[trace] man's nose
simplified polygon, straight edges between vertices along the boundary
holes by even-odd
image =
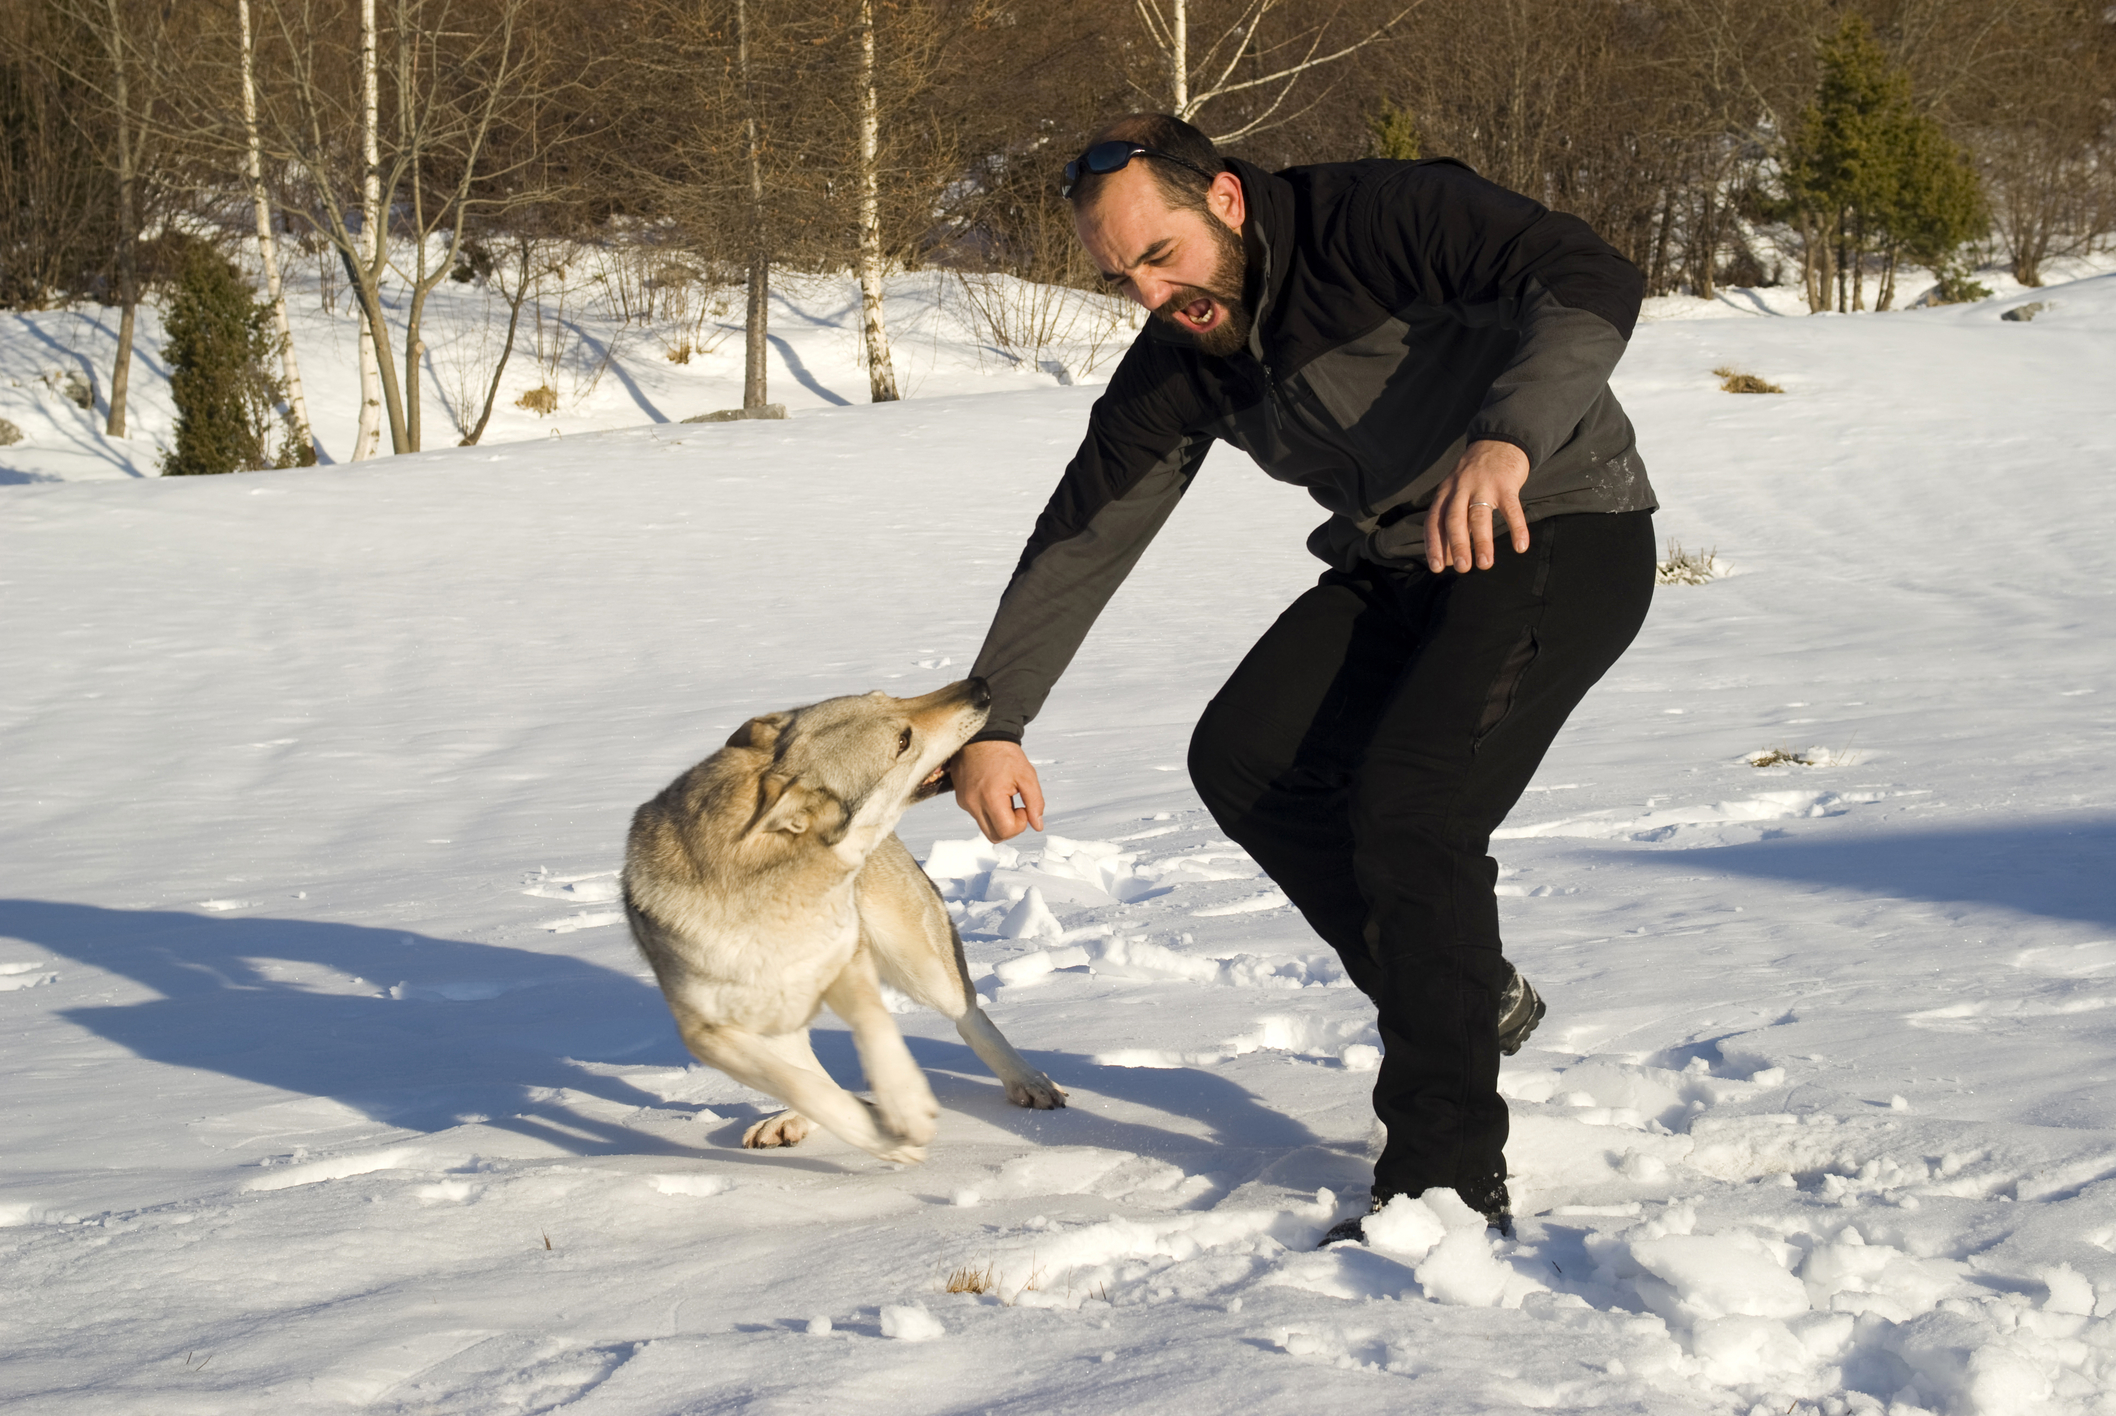
[[[1148,310],[1158,309],[1170,296],[1175,288],[1172,283],[1151,273],[1142,271],[1132,275],[1130,282],[1133,297]]]

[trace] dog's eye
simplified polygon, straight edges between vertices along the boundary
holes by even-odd
[[[902,731],[899,737],[897,747],[897,752],[900,756],[909,749],[912,741],[912,730],[907,726]]]

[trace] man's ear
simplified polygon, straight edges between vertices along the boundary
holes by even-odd
[[[750,748],[769,752],[774,748],[778,735],[792,719],[792,714],[781,711],[753,717],[742,725],[730,736],[725,745],[729,747]]]
[[[1246,220],[1246,194],[1239,178],[1232,173],[1223,171],[1215,177],[1206,194],[1208,207],[1225,225],[1238,232],[1242,230]]]

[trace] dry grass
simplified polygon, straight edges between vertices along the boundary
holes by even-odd
[[[981,1270],[966,1266],[957,1269],[948,1276],[944,1291],[951,1294],[960,1293],[983,1294],[994,1290],[998,1284],[996,1265],[989,1264]]]
[[[1726,392],[1741,394],[1784,394],[1784,389],[1780,386],[1769,382],[1756,375],[1736,371],[1730,366],[1721,366],[1712,372],[1722,380],[1720,387]]]
[[[1859,759],[1850,749],[1834,750],[1824,747],[1796,750],[1782,745],[1748,754],[1745,759],[1752,767],[1763,768],[1790,765],[1809,767],[1829,767],[1854,765]]]
[[[548,383],[524,392],[516,401],[516,406],[544,417],[556,412],[558,404],[558,392]]]
[[[1666,557],[1657,562],[1655,581],[1660,585],[1703,585],[1728,574],[1728,568],[1716,558],[1716,549],[1701,552],[1686,550],[1677,542],[1670,540]]]

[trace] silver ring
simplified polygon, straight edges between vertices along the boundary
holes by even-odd
[[[1491,503],[1478,501],[1474,501],[1468,505],[1473,508],[1479,506],[1483,506],[1496,511],[1497,507]]]

